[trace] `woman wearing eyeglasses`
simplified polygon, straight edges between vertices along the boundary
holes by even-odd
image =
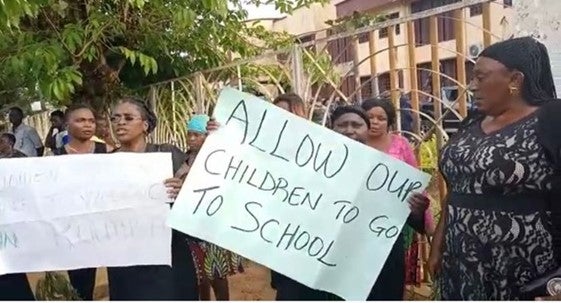
[[[156,265],[148,265],[124,267],[116,267],[108,268],[110,295],[110,300],[198,300],[197,280],[193,261],[189,254],[189,248],[186,240],[187,236],[173,230],[171,247],[172,253],[172,266]],[[154,113],[143,101],[132,98],[123,98],[113,109],[111,119],[117,140],[120,142],[120,147],[114,152],[171,152],[175,175],[185,160],[185,154],[175,146],[165,144],[159,145],[148,143],[147,137],[156,127],[157,119]],[[170,198],[175,199],[182,185],[182,180],[178,178],[171,178],[165,181]]]

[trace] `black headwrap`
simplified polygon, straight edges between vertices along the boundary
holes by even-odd
[[[531,37],[521,37],[507,40],[494,44],[485,49],[480,55],[480,57],[486,57],[500,62],[508,68],[520,71],[524,76],[524,81],[522,89],[522,96],[529,104],[538,106],[556,98],[556,92],[547,48],[541,43]]]
[[[352,113],[356,114],[362,118],[365,122],[367,127],[370,128],[370,121],[365,111],[360,107],[352,105],[346,105],[338,107],[337,107],[331,115],[331,120],[334,125],[335,121],[345,114]]]

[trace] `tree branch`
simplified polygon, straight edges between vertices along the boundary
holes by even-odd
[[[85,43],[83,48],[82,49],[76,56],[80,58],[84,55],[85,52],[93,42],[95,42],[100,34],[108,27],[113,23],[109,22],[104,25],[95,33],[94,34],[90,40]]]
[[[46,12],[44,11],[42,11],[43,15],[49,24],[52,28],[55,33],[63,46],[72,56],[73,54],[73,53],[65,42],[62,36],[55,25],[48,16]]]

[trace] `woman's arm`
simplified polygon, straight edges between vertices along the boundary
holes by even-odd
[[[423,200],[427,207],[422,210],[423,214],[411,212],[413,213],[408,217],[407,224],[413,228],[417,232],[424,234],[428,231],[432,229],[433,222],[432,221],[432,215],[429,207],[430,201],[426,195],[426,193],[422,193],[423,197],[417,197],[418,200]],[[406,163],[418,169],[418,163],[413,149],[405,138],[400,136],[398,140],[401,140],[401,151],[402,157]],[[421,201],[417,201],[417,205],[418,203],[421,207]],[[410,201],[410,204],[415,202]]]
[[[442,207],[439,221],[436,228],[431,242],[431,246],[428,264],[429,273],[434,277],[440,272],[440,269],[442,260],[442,256],[444,248],[444,242],[445,232],[447,225],[447,214],[448,196],[443,200]]]
[[[406,224],[413,228],[416,232],[423,234],[425,233],[424,222],[425,221],[423,217],[424,216],[418,216],[410,215],[407,219]]]
[[[428,199],[424,194],[420,193],[414,193],[409,197],[408,201],[411,211],[410,215],[407,219],[406,223],[413,228],[416,232],[424,234],[425,232],[425,213],[427,208],[430,203]]]

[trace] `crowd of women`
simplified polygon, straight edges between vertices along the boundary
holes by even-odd
[[[429,201],[424,193],[414,193],[408,200],[411,213],[367,300],[402,300],[411,269],[406,257],[411,232],[427,233],[435,228],[428,266],[444,300],[483,300],[560,299],[561,287],[555,278],[560,266],[559,251],[561,240],[561,130],[556,121],[561,115],[561,103],[557,100],[548,54],[544,46],[532,38],[526,37],[499,42],[485,49],[476,62],[470,86],[478,109],[464,120],[458,133],[451,138],[441,152],[440,169],[448,188],[439,223],[434,228],[428,208]],[[108,269],[110,296],[111,300],[209,300],[211,288],[218,300],[229,300],[227,276],[244,270],[239,257],[212,244],[174,231],[172,238],[172,266],[134,266]],[[195,115],[187,125],[190,150],[186,153],[169,144],[157,145],[148,143],[146,139],[157,125],[156,115],[140,99],[124,98],[112,109],[111,120],[118,147],[91,141],[95,128],[95,115],[88,106],[75,105],[67,109],[65,116],[69,138],[67,144],[55,151],[56,155],[85,153],[140,152],[171,152],[175,176],[165,181],[170,198],[176,197],[207,135],[222,126],[205,115]],[[335,108],[329,120],[333,131],[388,154],[413,166],[417,165],[415,155],[408,141],[395,132],[396,113],[390,99],[371,99],[363,102],[360,106],[348,105]],[[271,286],[277,290],[277,300],[341,300],[336,295],[307,287],[288,277],[271,272]],[[0,299],[33,299],[24,274],[0,275]],[[95,269],[77,269],[69,272],[71,282],[83,299],[92,299]],[[296,94],[282,94],[273,101],[275,105],[297,116],[306,117],[305,105]]]

